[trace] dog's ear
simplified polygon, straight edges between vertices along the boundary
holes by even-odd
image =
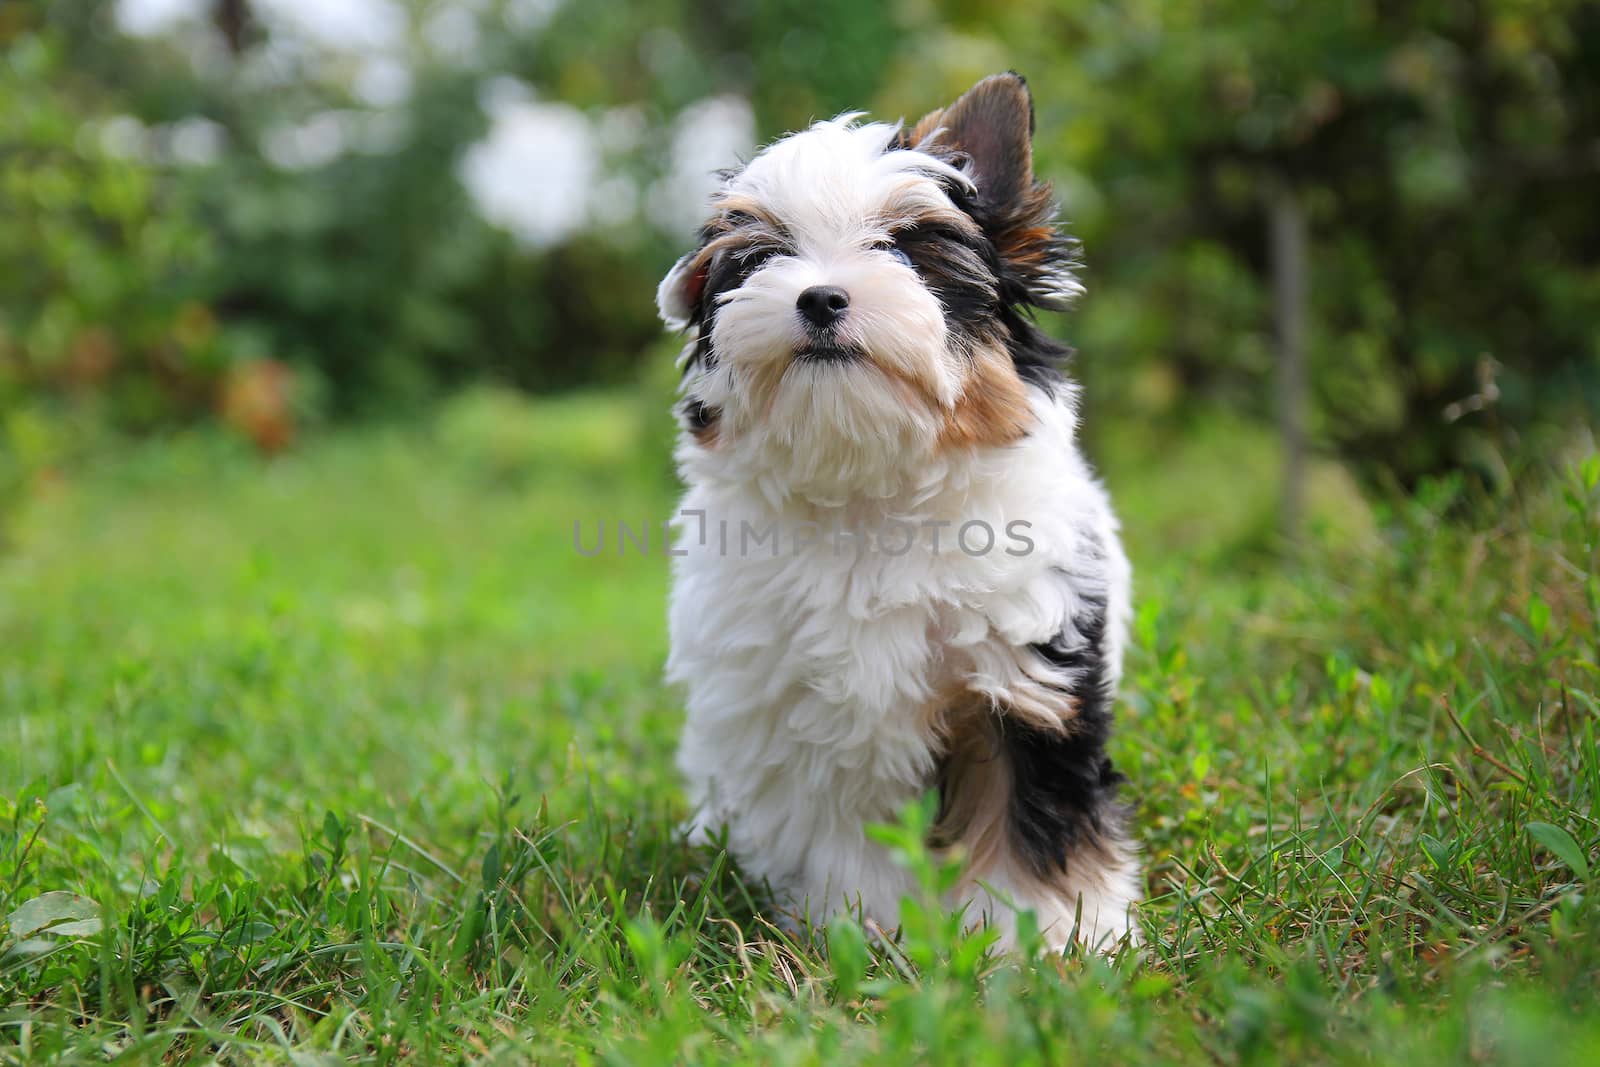
[[[657,293],[658,310],[663,321],[671,329],[682,330],[699,317],[699,308],[709,274],[710,260],[704,242],[698,248],[680,258],[659,285]]]
[[[976,191],[975,215],[993,242],[1004,266],[1002,284],[1008,299],[1049,308],[1064,308],[1082,292],[1074,276],[1077,244],[1056,226],[1054,203],[1049,185],[1034,179],[1032,156],[1034,119],[1031,94],[1024,78],[1013,71],[984,78],[948,107],[922,117],[906,138],[908,146],[936,150],[959,166],[973,181]]]
[[[929,138],[966,157],[966,169],[977,187],[979,196],[986,205],[997,208],[1020,201],[1033,189],[1032,140],[1034,124],[1031,94],[1025,80],[1013,71],[984,78],[948,107],[924,117],[912,130],[913,143]]]

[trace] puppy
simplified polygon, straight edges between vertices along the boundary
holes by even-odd
[[[818,919],[849,908],[894,929],[910,877],[863,831],[935,788],[940,802],[933,843],[964,858],[958,906],[1014,944],[1016,913],[1030,909],[1054,949],[1076,939],[1104,951],[1137,934],[1130,914],[1141,883],[1107,746],[1128,614],[1130,571],[1107,496],[1074,443],[1078,391],[1058,370],[1069,351],[1036,328],[1030,308],[1065,308],[1077,297],[1076,244],[1057,227],[1050,189],[1032,174],[1032,100],[1021,76],[992,76],[909,129],[843,116],[781,139],[723,179],[696,249],[679,260],[659,287],[658,304],[668,325],[687,330],[677,460],[687,488],[670,611],[669,678],[687,688],[687,719],[678,760],[695,807],[691,829],[704,840],[722,833],[746,871],[769,881],[785,908]]]

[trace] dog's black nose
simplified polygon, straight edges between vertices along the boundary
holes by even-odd
[[[804,290],[798,297],[797,309],[812,324],[820,328],[829,327],[842,317],[849,305],[849,296],[842,288],[831,286],[814,286]]]

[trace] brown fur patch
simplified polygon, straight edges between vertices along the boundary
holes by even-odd
[[[972,367],[960,397],[952,410],[947,415],[939,443],[942,448],[953,449],[1013,444],[1026,435],[1034,420],[1026,388],[1016,371],[1008,354],[1001,349],[984,347],[974,353]]]
[[[741,193],[725,192],[717,197],[715,204],[718,214],[708,225],[708,229],[720,232],[727,232],[753,226],[770,231],[774,236],[786,233],[783,224],[757,199]]]
[[[1056,227],[1049,223],[1028,225],[1027,220],[1048,217],[1053,208],[1047,186],[1035,186],[1034,194],[1045,199],[1045,204],[1024,208],[1024,220],[995,235],[996,250],[1015,267],[1033,273],[1050,269],[1059,259],[1057,245],[1060,235]]]
[[[926,143],[940,127],[944,116],[944,109],[940,108],[929,112],[920,119],[903,138],[908,147],[916,148]]]
[[[945,449],[1006,446],[1026,436],[1034,421],[1026,387],[1005,351],[997,348],[981,348],[974,352],[972,366],[960,396],[952,407],[946,409],[928,384],[893,367],[874,362],[874,366],[901,389],[908,402],[920,402],[943,413],[944,425],[938,440],[938,448]]]
[[[946,712],[941,728],[944,750],[940,783],[941,807],[929,837],[931,846],[946,851],[959,848],[964,852],[970,874],[990,869],[1004,848],[1007,837],[1007,807],[1011,790],[1010,770],[1002,754],[998,736],[999,714],[985,699],[970,695]]]

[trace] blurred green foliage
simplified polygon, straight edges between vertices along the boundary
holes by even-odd
[[[1295,188],[1310,220],[1313,444],[1379,477],[1472,466],[1492,476],[1506,450],[1525,448],[1600,407],[1600,231],[1593,204],[1600,177],[1600,8],[1573,0],[1412,0],[1405,3],[948,2],[590,3],[525,4],[395,0],[406,19],[407,92],[383,105],[358,92],[356,64],[336,51],[278,47],[282,28],[241,0],[217,0],[185,31],[134,39],[119,30],[112,3],[9,3],[0,19],[0,447],[59,459],[66,445],[41,446],[40,421],[67,418],[141,430],[217,411],[239,369],[266,361],[293,369],[293,390],[253,404],[330,417],[391,411],[476,380],[545,392],[630,379],[665,358],[651,301],[655,282],[690,233],[650,199],[673,166],[675,122],[698,102],[728,94],[748,101],[761,139],[847,109],[914,118],[994,69],[1021,69],[1036,89],[1039,171],[1052,178],[1087,249],[1089,297],[1053,326],[1084,352],[1077,371],[1093,388],[1092,437],[1109,423],[1177,425],[1218,406],[1247,422],[1269,415],[1274,355],[1264,203],[1275,186]],[[492,128],[485,92],[504,78],[624,131],[602,162],[618,203],[552,243],[529,245],[484,220],[459,177],[462,156]],[[288,167],[264,147],[276,131],[314,120],[344,123],[348,144],[328,158]],[[203,118],[220,151],[178,159],[173,131]],[[440,16],[468,15],[478,28],[465,55],[437,44]]]
[[[133,427],[146,427],[205,408],[207,395],[197,384],[216,368],[224,352],[216,319],[201,298],[199,283],[216,263],[216,247],[207,231],[154,171],[134,163],[78,151],[79,117],[60,95],[39,90],[62,75],[61,50],[37,38],[19,41],[0,64],[0,116],[4,116],[5,144],[0,156],[0,193],[6,205],[0,230],[0,404],[1,478],[32,458],[54,458],[67,448],[66,435],[18,399],[38,390],[68,395],[92,410],[114,399],[118,420]]]
[[[1078,221],[1090,251],[1092,298],[1085,303],[1083,331],[1094,353],[1147,375],[1154,368],[1190,397],[1196,385],[1244,411],[1265,409],[1272,348],[1267,329],[1266,199],[1276,182],[1295,188],[1311,227],[1311,366],[1317,438],[1357,459],[1388,466],[1405,477],[1457,465],[1481,466],[1483,445],[1500,446],[1512,432],[1600,406],[1600,241],[1595,192],[1600,188],[1600,10],[1594,4],[1513,0],[1418,0],[1399,4],[1227,1],[1196,4],[1062,5],[1043,21],[1010,4],[973,13],[971,28],[1015,43],[1010,55],[1036,74],[1045,164],[1065,167],[1095,189]],[[1475,395],[1491,413],[1456,420],[1476,406]]]

